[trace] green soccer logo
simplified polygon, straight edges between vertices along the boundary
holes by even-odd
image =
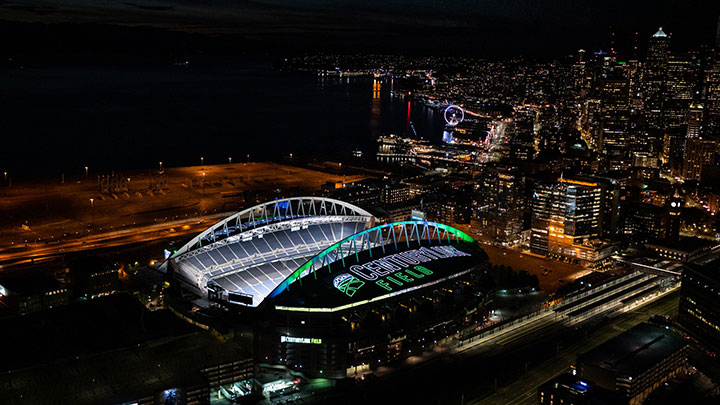
[[[343,292],[350,297],[352,297],[358,289],[362,287],[366,283],[348,273],[345,273],[338,276],[333,279],[333,283],[334,287]]]

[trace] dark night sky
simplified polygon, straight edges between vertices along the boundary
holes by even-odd
[[[632,32],[639,31],[642,43],[661,25],[673,35],[673,44],[680,49],[690,49],[713,41],[720,7],[720,1],[676,0],[612,0],[608,1],[552,0],[237,0],[2,0],[0,6],[3,33],[15,33],[18,40],[9,49],[23,52],[42,51],[52,42],[54,48],[83,47],[83,41],[104,43],[103,35],[110,35],[114,41],[143,42],[157,31],[145,31],[140,35],[96,26],[108,24],[129,27],[146,26],[166,30],[197,33],[223,38],[232,48],[277,51],[300,50],[406,52],[447,54],[558,56],[580,48],[597,49],[608,47],[610,26],[617,32],[617,43],[622,48]],[[54,24],[50,26],[16,25],[16,22]],[[71,28],[56,23],[73,23]],[[187,43],[189,39],[182,37],[178,41]],[[62,37],[69,30],[73,35]]]

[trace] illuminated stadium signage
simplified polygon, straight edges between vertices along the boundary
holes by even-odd
[[[451,246],[437,246],[428,248],[424,247],[387,256],[362,265],[352,265],[349,270],[360,278],[369,281],[375,281],[390,274],[401,271],[405,268],[440,259],[462,256],[472,256]]]
[[[431,270],[421,266],[414,266],[412,271],[410,268],[400,272],[396,272],[386,276],[383,278],[375,281],[375,284],[383,288],[388,291],[392,291],[394,287],[403,285],[433,274]]]
[[[428,248],[424,247],[391,255],[360,265],[352,265],[349,270],[352,274],[344,273],[333,278],[333,286],[350,297],[368,282],[373,282],[378,286],[388,291],[401,287],[433,274],[433,271],[419,264],[446,258],[472,255],[450,246],[437,246]]]
[[[354,295],[357,290],[365,284],[365,282],[359,279],[348,273],[345,273],[338,276],[333,279],[333,283],[334,287],[348,295],[350,298]]]
[[[297,337],[285,336],[281,336],[281,343],[289,343],[312,344],[322,344],[322,339],[320,338],[313,338]]]

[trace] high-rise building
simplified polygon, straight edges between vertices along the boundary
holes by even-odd
[[[706,62],[703,74],[703,91],[702,91],[704,103],[704,118],[706,125],[706,131],[708,135],[716,137],[720,135],[720,49],[711,55]]]
[[[664,129],[663,110],[663,106],[665,98],[665,84],[667,72],[668,56],[670,37],[660,28],[649,40],[647,58],[645,66],[643,91],[644,95],[644,108],[648,129],[652,133],[661,133]]]
[[[703,124],[705,121],[703,120],[704,110],[703,105],[698,104],[694,104],[689,108],[687,131],[685,140],[684,155],[682,170],[682,178],[686,180],[700,180],[703,166],[712,163],[714,160],[717,142],[709,137],[705,135],[705,130]]]
[[[627,148],[629,141],[628,133],[629,107],[629,81],[621,64],[608,70],[603,76],[600,82],[600,96],[601,112],[600,121],[602,150],[606,153],[608,147],[613,147]]]
[[[703,265],[691,264],[686,265],[682,275],[681,294],[678,318],[679,324],[694,338],[703,344],[716,350],[720,350],[720,307],[716,304],[720,298],[720,259],[716,259]]]
[[[717,146],[717,142],[711,139],[695,138],[687,138],[685,145],[684,160],[682,174],[683,180],[701,180],[703,166],[713,163]]]
[[[686,138],[690,138],[695,139],[700,138],[702,134],[703,122],[703,105],[696,103],[691,103],[688,109],[687,120],[687,127]]]
[[[588,260],[594,260],[589,242],[599,237],[602,231],[602,194],[600,185],[596,182],[565,179],[561,177],[555,182],[537,184],[532,197],[531,244],[531,251],[536,254],[549,255],[557,255]]]
[[[666,132],[663,138],[663,143],[662,152],[660,156],[663,164],[669,164],[672,172],[679,176],[681,174],[682,164],[684,154],[685,140],[685,132],[681,132],[677,130],[675,131],[670,131]]]
[[[615,178],[600,176],[591,176],[587,178],[576,178],[579,180],[585,180],[590,183],[597,183],[601,191],[601,218],[600,237],[608,239],[614,238],[617,234],[619,230],[619,209],[621,193],[621,186],[619,181]]]
[[[525,208],[525,178],[521,172],[515,168],[499,167],[489,169],[483,182],[481,210],[477,216],[482,234],[495,242],[502,243],[514,242],[520,239],[523,226],[523,215]]]
[[[717,144],[714,140],[694,138],[686,140],[685,149],[683,171],[682,177],[686,180],[701,180],[702,169],[704,165],[711,164],[714,159]]]
[[[640,241],[644,242],[661,240],[666,238],[668,227],[668,218],[666,210],[662,207],[650,204],[638,203],[623,205],[623,233],[626,235],[631,235],[635,241]]]
[[[670,55],[667,62],[667,66],[665,104],[663,108],[664,120],[666,129],[673,129],[682,127],[685,123],[688,117],[688,111],[691,103],[695,96],[698,85],[699,64],[696,55],[692,54],[684,55]]]

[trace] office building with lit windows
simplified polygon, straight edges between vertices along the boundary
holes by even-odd
[[[688,264],[683,271],[678,321],[682,328],[686,330],[688,334],[701,343],[715,350],[720,350],[720,309],[717,304],[720,299],[720,258],[704,264]]]
[[[684,126],[688,119],[688,116],[698,83],[699,73],[699,63],[696,56],[692,54],[678,55],[671,54],[668,58],[667,64],[666,87],[666,98],[663,106],[666,129],[674,130]]]
[[[668,64],[668,51],[670,43],[670,37],[660,27],[657,32],[649,39],[647,57],[644,72],[642,89],[644,101],[643,106],[647,122],[649,132],[660,132],[665,129],[663,113],[663,108],[666,96],[666,80]]]
[[[684,180],[701,180],[703,166],[710,164],[714,161],[717,145],[716,141],[712,139],[702,138],[687,138],[685,143],[684,164],[683,162],[682,176]]]
[[[536,184],[531,201],[532,218],[530,246],[533,253],[544,255],[555,255],[574,258],[588,264],[596,263],[607,257],[611,252],[599,238],[602,233],[604,195],[602,186],[596,181],[577,180],[561,178],[554,182]]]
[[[629,125],[629,97],[630,93],[628,77],[621,64],[608,70],[603,76],[600,82],[600,92],[601,114],[600,120],[602,149],[604,154],[608,154],[608,148],[616,147],[627,148],[629,141],[628,129]]]

